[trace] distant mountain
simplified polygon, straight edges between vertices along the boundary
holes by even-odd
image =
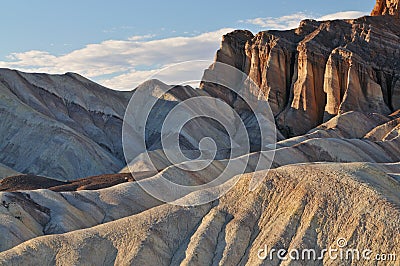
[[[117,172],[125,165],[122,149],[121,138],[122,122],[126,106],[132,93],[115,91],[108,89],[78,75],[70,73],[63,75],[31,74],[5,69],[0,69],[0,110],[1,114],[0,127],[0,162],[10,168],[22,173],[47,176],[64,180],[69,180],[85,176]]]

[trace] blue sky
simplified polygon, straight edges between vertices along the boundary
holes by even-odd
[[[1,3],[0,31],[4,34],[0,43],[0,66],[34,72],[64,73],[68,71],[77,72],[110,87],[118,89],[131,89],[156,70],[171,64],[194,59],[211,59],[219,45],[221,35],[233,29],[249,29],[254,32],[271,28],[282,29],[295,27],[302,18],[326,18],[356,17],[370,12],[374,5],[374,0],[298,1],[263,1],[255,0],[250,2],[240,1],[131,1],[124,0],[106,1],[83,0],[79,1],[22,1],[14,0]]]

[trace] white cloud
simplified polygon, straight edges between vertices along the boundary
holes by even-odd
[[[345,11],[341,12],[325,15],[321,17],[308,13],[302,12],[295,13],[293,14],[280,17],[257,18],[238,21],[241,23],[255,25],[261,29],[276,30],[283,30],[296,28],[302,20],[307,19],[314,19],[322,21],[324,20],[345,19],[352,19],[367,15],[369,13],[358,11]]]
[[[241,23],[250,24],[258,26],[262,28],[274,30],[281,30],[295,28],[298,26],[300,21],[309,17],[306,13],[300,12],[298,13],[297,13],[280,17],[276,17],[258,18],[250,19],[239,21]]]
[[[175,64],[169,64],[160,69],[144,70],[142,71],[132,70],[127,73],[122,74],[111,78],[102,80],[101,83],[105,86],[116,89],[121,89],[129,87],[133,84],[138,85],[144,81],[150,79],[157,79],[167,84],[182,85],[190,85],[195,87],[198,86],[203,74],[203,71],[210,66],[214,62],[211,60],[192,60],[190,61],[182,62]]]
[[[185,61],[202,59],[211,60],[214,56],[220,44],[221,36],[234,29],[226,28],[214,32],[210,32],[191,37],[175,37],[157,40],[143,40],[151,36],[134,36],[127,40],[109,40],[96,44],[88,44],[84,48],[76,50],[64,55],[57,56],[45,51],[29,51],[21,53],[13,53],[6,58],[10,61],[0,61],[0,67],[11,68],[31,72],[61,73],[70,72],[76,72],[100,82],[105,85],[115,89],[127,90],[135,88],[140,82],[160,69],[168,65]],[[196,71],[202,72],[203,68]]]
[[[345,12],[340,12],[326,15],[319,18],[317,20],[323,21],[326,20],[345,19],[353,19],[368,15],[369,15],[368,13],[359,11],[343,11]]]
[[[147,34],[149,35],[137,35],[129,37],[128,40],[132,41],[136,41],[147,40],[155,37],[157,35],[151,34]]]

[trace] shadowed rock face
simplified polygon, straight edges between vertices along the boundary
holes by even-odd
[[[320,22],[309,20],[302,21],[298,29],[286,31],[263,31],[254,36],[249,31],[235,31],[224,36],[221,47],[216,56],[216,61],[232,65],[249,75],[258,85],[268,98],[278,126],[282,133],[287,136],[301,135],[337,114],[349,111],[372,112],[386,115],[400,108],[400,25],[399,20],[392,17],[364,17],[353,20],[340,20]],[[213,84],[203,83],[201,87],[211,95],[220,98],[233,106],[236,99],[234,95],[220,87]],[[213,65],[205,72],[205,76],[212,75]]]
[[[373,16],[387,15],[391,15],[397,18],[399,18],[400,16],[400,11],[399,0],[377,0],[376,3],[376,4],[371,14]]]
[[[116,172],[124,166],[121,139],[122,120],[131,92],[120,92],[107,89],[76,74],[69,73],[64,75],[30,74],[0,68],[0,110],[1,114],[0,127],[0,162],[13,170],[26,174],[42,175],[60,179],[67,179],[71,180],[79,177]]]
[[[112,174],[89,177],[64,182],[49,178],[39,176],[25,175],[11,176],[4,179],[0,181],[0,191],[15,191],[24,190],[47,189],[59,192],[66,191],[89,190],[93,190],[110,187],[118,184],[126,182],[133,181],[133,177],[129,173],[121,174]]]

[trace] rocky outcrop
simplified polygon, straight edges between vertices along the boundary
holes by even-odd
[[[373,112],[387,115],[400,108],[400,21],[391,17],[365,17],[353,20],[340,20],[320,22],[311,20],[302,21],[298,29],[287,31],[265,31],[253,36],[248,31],[235,31],[224,36],[221,47],[216,56],[216,61],[232,65],[249,75],[257,84],[267,97],[276,118],[278,128],[287,136],[301,135],[338,114],[350,111]],[[204,83],[200,86],[213,96],[221,98],[234,106],[235,96],[215,84]],[[213,65],[205,73],[206,78],[213,70]]]
[[[400,18],[400,7],[399,0],[377,0],[376,3],[376,4],[371,14],[373,16],[387,15],[391,15],[397,18]]]

